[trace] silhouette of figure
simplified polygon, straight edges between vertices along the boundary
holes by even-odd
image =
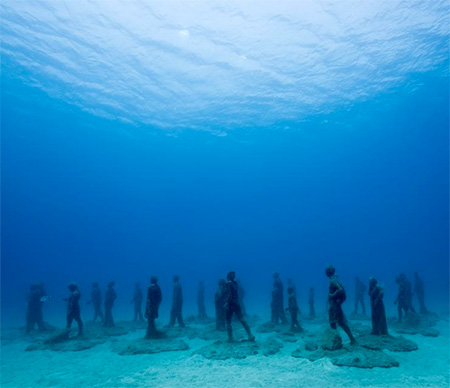
[[[363,314],[366,315],[366,312],[364,300],[364,295],[366,288],[366,287],[362,281],[358,278],[360,277],[355,277],[355,297],[354,314],[358,314],[358,305],[361,304]]]
[[[409,313],[415,314],[415,310],[412,305],[412,294],[411,285],[405,274],[403,273],[396,277],[396,282],[398,285],[398,293],[397,297],[393,303],[397,305],[398,311],[398,322],[401,323],[402,321],[402,314],[404,310],[406,316]]]
[[[278,273],[274,273],[273,276],[274,281],[273,285],[271,306],[272,314],[271,313],[273,323],[278,324],[280,320],[284,325],[287,321],[284,310],[283,301],[284,297],[283,292],[283,284],[280,278]]]
[[[287,288],[292,287],[294,295],[296,298],[297,300],[298,296],[296,288],[295,283],[294,283],[292,278],[288,278],[287,281]],[[298,307],[298,313],[301,317],[302,313],[299,305]]]
[[[177,320],[180,327],[185,327],[182,315],[183,298],[182,291],[182,287],[179,281],[179,276],[175,275],[173,279],[173,293],[171,313],[170,322],[170,326],[174,326],[176,321]]]
[[[155,320],[159,315],[159,307],[161,303],[162,299],[162,293],[160,288],[158,284],[157,285],[158,279],[156,276],[152,276],[150,280],[150,285],[148,289],[147,301],[146,306],[146,310],[145,314],[148,321],[148,325],[146,334],[145,338],[156,338],[158,334],[156,330]]]
[[[30,291],[27,297],[28,303],[27,307],[26,322],[26,332],[28,333],[33,330],[36,323],[40,331],[44,331],[45,329],[42,318],[42,305],[40,300],[41,296],[40,297],[41,293],[38,285],[30,285]]]
[[[309,303],[309,316],[312,318],[316,317],[315,316],[314,298],[315,299],[314,293],[314,289],[312,286],[309,290],[308,305]]]
[[[388,335],[386,316],[384,304],[383,299],[384,294],[383,292],[383,288],[380,286],[375,278],[371,277],[369,280],[369,293],[371,305],[372,330],[372,334],[377,335]]]
[[[414,307],[412,303],[412,296],[413,296],[411,283],[407,278],[405,274],[401,274],[402,281],[404,284],[404,285],[406,292],[406,302],[409,308],[410,312],[414,313],[415,314],[416,312]]]
[[[43,315],[43,306],[45,301],[48,296],[47,291],[46,293],[45,287],[43,282],[37,284],[37,288],[39,295],[39,302],[40,300],[39,307],[40,305],[37,316],[38,327],[42,326],[45,331],[45,327]]]
[[[216,323],[216,330],[221,331],[225,331],[225,307],[226,287],[226,283],[224,279],[220,279],[218,283],[218,287],[215,296]]]
[[[133,321],[143,321],[142,309],[143,293],[140,287],[140,283],[135,283],[135,287],[133,297],[130,303],[134,303],[134,317]]]
[[[328,298],[329,302],[329,321],[331,329],[337,329],[337,325],[338,323],[348,336],[350,340],[351,344],[355,344],[356,342],[347,323],[344,313],[341,306],[346,299],[346,293],[344,288],[340,282],[335,274],[335,268],[331,265],[326,268],[326,276],[330,279],[329,288]]]
[[[206,311],[205,308],[205,301],[204,303],[205,297],[205,292],[204,283],[203,281],[199,281],[198,286],[197,296],[198,312],[198,318],[201,319],[206,319],[207,317]]]
[[[73,320],[77,321],[78,327],[78,336],[81,336],[83,333],[83,323],[80,316],[80,307],[79,303],[81,296],[81,294],[77,285],[73,283],[68,284],[68,288],[72,294],[68,298],[62,299],[68,302],[67,309],[67,321],[66,330],[70,330]]]
[[[108,283],[107,288],[105,295],[105,303],[104,301],[105,308],[104,327],[108,327],[107,328],[115,326],[112,313],[112,309],[114,304],[114,302],[117,297],[117,295],[114,289],[115,283],[116,282],[112,281]]]
[[[424,287],[422,279],[419,276],[417,272],[414,273],[415,278],[414,287],[414,292],[417,296],[417,297],[419,304],[420,313],[423,314],[428,314],[429,312],[425,305],[424,298]]]
[[[100,290],[98,282],[94,282],[92,285],[91,298],[87,303],[88,304],[93,303],[94,309],[94,315],[93,322],[95,322],[98,316],[100,318],[101,322],[104,322],[104,317],[101,308],[101,290]]]
[[[232,327],[231,322],[233,314],[235,314],[238,320],[239,320],[246,331],[250,341],[254,341],[255,337],[253,336],[249,327],[243,316],[241,308],[239,301],[238,290],[238,286],[235,280],[235,271],[230,271],[227,276],[226,288],[225,303],[225,309],[226,323],[228,335],[228,341],[233,343]]]
[[[245,294],[245,290],[240,279],[237,279],[238,288],[239,298],[239,304],[240,302],[242,312],[244,317],[247,315],[246,309],[244,303]]]
[[[299,310],[296,296],[294,292],[294,288],[290,285],[287,289],[288,293],[288,307],[285,309],[290,312],[291,318],[291,331],[301,331],[302,329],[298,321],[298,314]]]

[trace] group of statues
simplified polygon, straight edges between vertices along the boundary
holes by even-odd
[[[243,300],[245,293],[241,283],[236,280],[236,272],[232,271],[227,274],[226,280],[220,278],[215,296],[216,326],[217,331],[227,331],[229,341],[233,342],[232,317],[236,317],[246,331],[250,342],[255,339],[245,318],[246,313]],[[130,303],[134,305],[134,321],[144,321],[144,316],[147,320],[146,338],[157,338],[159,334],[156,329],[155,321],[159,315],[159,309],[162,299],[162,292],[156,276],[151,276],[148,290],[144,314],[142,312],[144,296],[139,283],[135,284],[133,296]],[[278,273],[274,273],[271,306],[271,320],[273,324],[288,324],[285,311],[290,313],[292,331],[303,331],[298,319],[301,313],[297,300],[297,292],[292,279],[288,279],[288,306],[284,309],[284,296],[283,283]],[[341,306],[347,299],[346,291],[339,279],[333,266],[328,266],[324,272],[329,279],[328,299],[328,315],[330,327],[334,329],[339,325],[349,337],[351,344],[356,343]],[[94,305],[94,322],[99,318],[105,328],[114,327],[112,311],[117,295],[114,288],[116,282],[112,281],[107,284],[104,303],[105,314],[102,313],[102,294],[97,281],[92,284],[91,299],[86,303]],[[372,335],[388,335],[385,309],[383,299],[384,295],[382,287],[375,278],[370,278],[368,295],[370,299],[372,326]],[[36,324],[40,330],[45,330],[42,312],[42,305],[49,298],[42,283],[29,288],[26,332],[30,332]],[[398,321],[402,321],[403,314],[417,314],[412,304],[413,291],[410,283],[405,274],[400,274],[396,279],[398,286],[398,293],[395,302],[398,308]],[[83,323],[80,316],[80,290],[74,282],[67,285],[71,295],[64,299],[67,303],[67,327],[69,331],[74,320],[78,323],[78,335],[83,335]],[[182,310],[183,306],[183,293],[180,279],[177,274],[173,279],[172,303],[169,326],[174,326],[177,321],[180,327],[185,327]],[[364,299],[366,285],[356,276],[355,281],[355,299],[354,312],[356,315],[360,304],[362,308],[362,314],[366,314]],[[428,314],[424,301],[424,291],[423,282],[416,271],[414,292],[417,296],[422,314]],[[197,294],[198,318],[202,320],[207,318],[204,300],[205,294],[204,283],[200,280]],[[315,317],[314,298],[314,288],[310,288],[308,299],[310,319]]]

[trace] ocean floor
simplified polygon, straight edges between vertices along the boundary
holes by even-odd
[[[328,329],[325,319],[301,320],[304,332],[290,334],[288,326],[274,326],[253,316],[249,320],[257,342],[238,341],[246,336],[238,322],[234,323],[236,343],[227,344],[225,333],[214,331],[214,322],[188,322],[188,328],[184,329],[158,327],[166,336],[155,340],[141,340],[145,332],[145,324],[118,322],[119,329],[106,332],[97,324],[87,323],[84,339],[66,339],[58,330],[43,334],[37,332],[27,336],[19,329],[3,329],[1,352],[1,388],[75,387],[106,388],[134,387],[315,387],[450,387],[449,373],[450,357],[448,319],[436,321],[424,328],[414,329],[397,325],[392,321],[389,328],[393,338],[379,339],[369,335],[371,321],[363,319],[352,319],[351,324],[358,340],[358,346],[350,346],[344,333],[339,329],[343,342],[342,348],[339,339]],[[71,337],[77,333],[73,329]]]

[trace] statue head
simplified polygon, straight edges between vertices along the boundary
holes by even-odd
[[[329,277],[329,278],[335,274],[335,268],[331,265],[330,265],[326,268],[325,272],[327,277]]]

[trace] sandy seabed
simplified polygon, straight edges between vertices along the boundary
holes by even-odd
[[[244,359],[213,360],[207,359],[200,355],[193,355],[193,351],[214,342],[181,337],[189,346],[189,350],[149,354],[123,356],[111,351],[111,341],[130,340],[141,338],[145,331],[141,329],[83,351],[64,352],[48,350],[24,351],[30,343],[25,339],[2,342],[1,351],[1,388],[75,387],[103,388],[154,387],[221,387],[408,387],[449,387],[450,362],[449,329],[449,321],[440,321],[436,327],[440,332],[439,337],[425,337],[421,335],[403,335],[418,344],[419,350],[403,353],[384,351],[399,361],[401,366],[387,369],[383,368],[364,369],[334,366],[327,357],[313,362],[292,357],[291,353],[302,345],[301,339],[295,343],[286,343],[279,353],[268,357],[261,355],[250,356]],[[257,333],[257,342],[268,338],[270,334]],[[304,328],[313,331],[315,324],[304,322]]]

